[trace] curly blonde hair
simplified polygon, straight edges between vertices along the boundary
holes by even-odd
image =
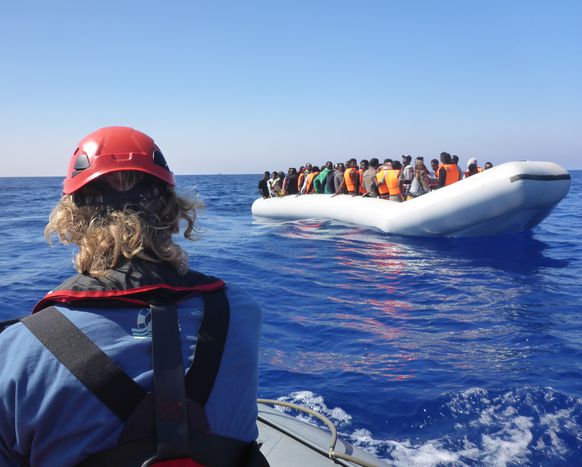
[[[200,201],[183,198],[177,195],[172,187],[164,186],[157,196],[137,202],[126,203],[118,205],[79,203],[83,198],[84,191],[74,195],[64,195],[51,213],[44,234],[48,243],[54,235],[64,244],[75,244],[79,249],[73,260],[75,268],[79,273],[86,273],[92,276],[103,276],[108,269],[115,268],[124,259],[138,258],[154,262],[168,262],[182,275],[188,271],[188,255],[182,248],[172,241],[172,235],[180,232],[180,221],[185,221],[186,227],[184,237],[193,241],[197,236],[196,209],[204,207]],[[130,187],[143,177],[136,177],[134,172],[121,173],[126,185]],[[85,193],[93,192],[89,186]]]

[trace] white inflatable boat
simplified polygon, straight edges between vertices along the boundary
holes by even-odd
[[[338,439],[336,430],[332,423],[325,417],[308,409],[293,404],[271,400],[259,400],[259,413],[258,418],[259,436],[257,440],[261,451],[269,463],[270,467],[310,467],[349,466],[378,467],[388,465],[369,453]],[[329,432],[269,407],[265,403],[287,407],[304,412],[319,419],[329,427]]]
[[[566,195],[570,187],[570,174],[559,165],[549,162],[519,161],[503,164],[417,198],[401,203],[375,198],[346,195],[326,195],[322,194],[292,195],[278,198],[256,199],[252,206],[252,214],[257,217],[291,220],[296,219],[329,219],[378,229],[386,233],[408,236],[433,237],[470,237],[495,235],[519,232],[530,229],[541,222]]]

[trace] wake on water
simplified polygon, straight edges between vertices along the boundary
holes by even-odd
[[[582,441],[582,399],[565,396],[549,388],[527,387],[506,391],[495,391],[478,388],[469,389],[458,393],[445,395],[422,407],[407,420],[402,419],[397,422],[401,426],[407,424],[405,431],[416,433],[415,438],[382,440],[375,439],[369,430],[353,425],[351,416],[339,407],[328,408],[323,397],[308,391],[294,392],[278,399],[309,408],[329,418],[337,427],[339,437],[374,454],[390,465],[401,466],[421,466],[425,467],[443,465],[457,466],[484,465],[506,466],[511,465],[537,465],[540,458],[544,460],[543,465],[563,464],[578,465],[580,460],[572,457],[572,452],[579,452]],[[289,408],[277,408],[315,426],[323,426],[316,418]],[[437,433],[448,433],[442,437]]]

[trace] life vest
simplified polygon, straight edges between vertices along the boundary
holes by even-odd
[[[319,175],[319,172],[312,172],[307,175],[306,188],[305,193],[312,193],[314,192],[313,181],[315,177]]]
[[[456,164],[443,164],[439,167],[439,171],[444,170],[446,171],[446,176],[444,186],[450,185],[460,180],[460,170]],[[440,177],[440,172],[439,175]]]
[[[269,466],[255,443],[250,443],[210,433],[205,407],[217,376],[227,335],[230,312],[222,280],[192,271],[180,277],[171,266],[161,263],[141,268],[142,261],[126,263],[103,278],[98,279],[79,274],[66,281],[54,291],[49,293],[34,307],[33,315],[20,320],[39,340],[74,376],[124,423],[124,429],[116,447],[91,455],[77,467],[96,467],[106,465],[125,466],[154,465],[170,467]],[[78,328],[52,305],[60,303],[74,304],[79,306],[136,307],[150,306],[152,318],[152,352],[155,395],[144,390],[128,376]],[[204,313],[199,332],[193,363],[184,377],[177,317],[177,303],[200,293],[204,301]]]
[[[390,196],[396,196],[401,195],[399,176],[400,176],[401,170],[396,169],[386,170],[386,183],[388,191]]]
[[[298,177],[297,186],[298,193],[300,193],[301,189],[302,188],[305,175],[305,173],[303,172],[301,172]]]
[[[389,191],[388,187],[386,183],[385,176],[387,175],[388,171],[387,169],[380,169],[378,173],[376,175],[376,179],[378,190],[380,196],[385,195],[389,195]]]
[[[351,194],[356,194],[356,185],[353,178],[356,173],[356,169],[350,167],[345,170],[344,174],[344,178],[347,191]]]
[[[367,193],[367,191],[365,187],[364,188],[363,177],[364,170],[360,168],[358,171],[359,177],[359,193],[362,195]]]

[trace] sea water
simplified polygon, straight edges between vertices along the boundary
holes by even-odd
[[[259,396],[301,403],[322,413],[336,423],[340,435],[395,465],[582,465],[582,172],[573,171],[571,192],[542,224],[525,234],[479,239],[417,239],[392,236],[331,221],[267,222],[252,218],[250,207],[256,197],[259,175],[178,176],[179,191],[186,196],[200,196],[207,208],[199,214],[200,240],[193,242],[179,241],[189,252],[191,267],[245,287],[259,302],[264,312],[260,353]],[[73,248],[46,245],[42,234],[49,212],[60,196],[60,178],[0,178],[0,320],[27,314],[39,298],[71,274]]]

